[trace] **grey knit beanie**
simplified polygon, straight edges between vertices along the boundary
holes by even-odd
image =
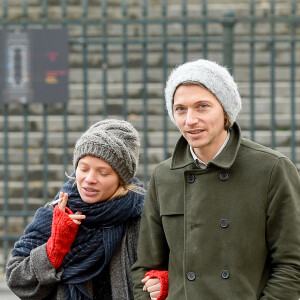
[[[91,126],[76,142],[73,155],[73,164],[75,171],[79,161],[83,156],[90,155],[100,158],[109,163],[119,176],[123,184],[130,184],[137,171],[140,142],[138,133],[134,127],[127,121],[114,119],[105,119],[107,120],[100,121]]]
[[[214,62],[208,60],[201,59],[193,61],[187,62],[173,69],[167,81],[165,91],[165,97],[166,107],[170,118],[176,125],[173,114],[173,98],[177,87],[181,84],[187,82],[193,82],[201,84],[214,94],[219,101],[230,118],[232,124],[234,123],[238,114],[242,107],[241,98],[238,91],[237,85],[232,77],[226,68]]]

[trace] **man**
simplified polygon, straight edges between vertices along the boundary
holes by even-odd
[[[236,84],[227,69],[213,62],[201,59],[196,61],[188,62],[174,69],[167,82],[165,92],[166,105],[170,118],[178,127],[182,135],[176,145],[172,157],[157,165],[151,178],[143,215],[138,244],[138,259],[132,269],[132,273],[135,286],[135,300],[149,299],[149,294],[144,292],[147,288],[147,280],[140,281],[150,269],[169,270],[169,293],[167,299],[174,300],[214,299],[243,300],[267,299],[298,300],[300,296],[300,178],[297,169],[283,154],[243,138],[241,130],[235,121],[241,107],[241,100]]]

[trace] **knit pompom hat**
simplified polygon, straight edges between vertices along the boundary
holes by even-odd
[[[91,155],[102,159],[111,165],[111,166],[117,173],[124,185],[130,184],[137,171],[139,151],[140,144],[138,132],[136,130],[129,122],[123,120],[111,119],[105,119],[107,120],[100,121],[91,126],[76,142],[73,155],[73,164],[75,172],[77,167],[79,159],[87,155]]]
[[[166,107],[170,118],[176,125],[173,114],[173,99],[175,91],[180,84],[188,82],[193,82],[201,84],[214,94],[219,101],[230,118],[232,124],[234,123],[238,114],[242,107],[241,98],[236,84],[233,77],[230,74],[226,68],[214,62],[203,59],[187,62],[173,69],[167,81],[165,91],[165,97]]]

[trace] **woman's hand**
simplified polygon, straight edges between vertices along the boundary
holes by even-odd
[[[147,291],[149,294],[151,298],[151,300],[156,300],[160,293],[161,287],[161,283],[159,279],[157,278],[151,278],[151,280],[149,276],[145,276],[147,277],[143,278],[142,283],[144,284],[143,291]]]
[[[66,193],[60,192],[59,198],[62,199],[59,203],[58,206],[61,211],[66,212],[66,208],[68,200],[68,193]],[[86,218],[86,216],[81,214],[83,213],[78,211],[74,214],[68,214],[71,219],[72,219],[74,223],[80,225],[82,220]]]
[[[53,217],[51,231],[51,235],[47,243],[46,248],[48,257],[53,266],[57,269],[60,267],[66,254],[71,250],[71,246],[75,239],[81,222],[86,216],[81,214],[83,212],[76,212],[74,215],[72,212],[67,206],[68,198],[68,194],[60,192],[59,198],[62,200],[55,207],[53,213]]]

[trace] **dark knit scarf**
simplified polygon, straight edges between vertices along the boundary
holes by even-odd
[[[90,299],[84,283],[98,275],[109,263],[116,249],[120,242],[128,224],[134,218],[141,215],[143,209],[144,199],[144,195],[130,191],[127,195],[110,200],[91,204],[87,204],[81,199],[74,181],[70,180],[63,185],[62,191],[69,194],[68,206],[73,212],[80,211],[87,217],[81,224],[71,250],[65,257],[62,264],[64,271],[61,278],[61,283],[65,285],[65,300],[73,299],[80,300]],[[51,228],[53,212],[49,208],[43,207],[36,212],[33,222],[27,226],[24,232],[24,236],[16,243],[12,255],[15,256],[29,256],[31,250],[47,242],[51,234]],[[133,179],[135,184],[141,185],[137,179]]]

